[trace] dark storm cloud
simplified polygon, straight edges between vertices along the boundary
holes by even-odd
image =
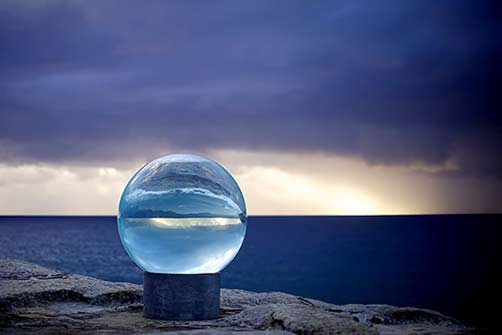
[[[146,157],[167,147],[180,150],[237,149],[316,151],[361,157],[374,164],[442,163],[453,158],[465,173],[500,175],[501,124],[497,90],[500,86],[500,11],[488,2],[341,2],[143,2],[77,2],[0,3],[0,158],[5,162],[36,161],[97,161]]]

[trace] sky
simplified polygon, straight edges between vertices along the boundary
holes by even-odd
[[[502,127],[499,95],[502,75],[502,10],[495,1],[340,1],[0,1],[0,215],[116,215],[120,194],[133,173],[149,160],[166,154],[182,152],[200,154],[223,164],[240,184],[250,215],[352,215],[502,212]]]

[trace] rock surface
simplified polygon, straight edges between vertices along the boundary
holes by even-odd
[[[385,305],[335,305],[278,292],[262,293],[225,289],[221,289],[221,317],[215,320],[182,322],[149,320],[142,317],[142,286],[128,283],[114,283],[83,276],[66,274],[30,263],[15,260],[3,259],[0,263],[0,334],[7,334],[179,334],[194,335],[231,334],[248,335],[255,334],[272,335],[293,334],[441,334],[471,334],[473,330],[465,327],[454,319],[431,310],[396,307]]]

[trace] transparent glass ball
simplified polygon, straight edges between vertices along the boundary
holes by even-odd
[[[235,180],[222,166],[215,162],[200,156],[187,154],[173,154],[156,159],[147,164],[134,175],[124,190],[119,204],[118,229],[122,244],[133,261],[144,271],[155,273],[186,274],[216,273],[226,267],[237,254],[242,244],[246,231],[247,218],[244,198]]]

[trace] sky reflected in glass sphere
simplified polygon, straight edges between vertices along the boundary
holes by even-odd
[[[173,154],[156,159],[147,164],[134,175],[124,190],[119,204],[118,229],[122,244],[133,261],[144,271],[156,273],[188,274],[215,273],[220,271],[232,261],[241,247],[245,235],[247,220],[244,198],[235,180],[222,166],[215,162],[200,156],[187,154]]]

